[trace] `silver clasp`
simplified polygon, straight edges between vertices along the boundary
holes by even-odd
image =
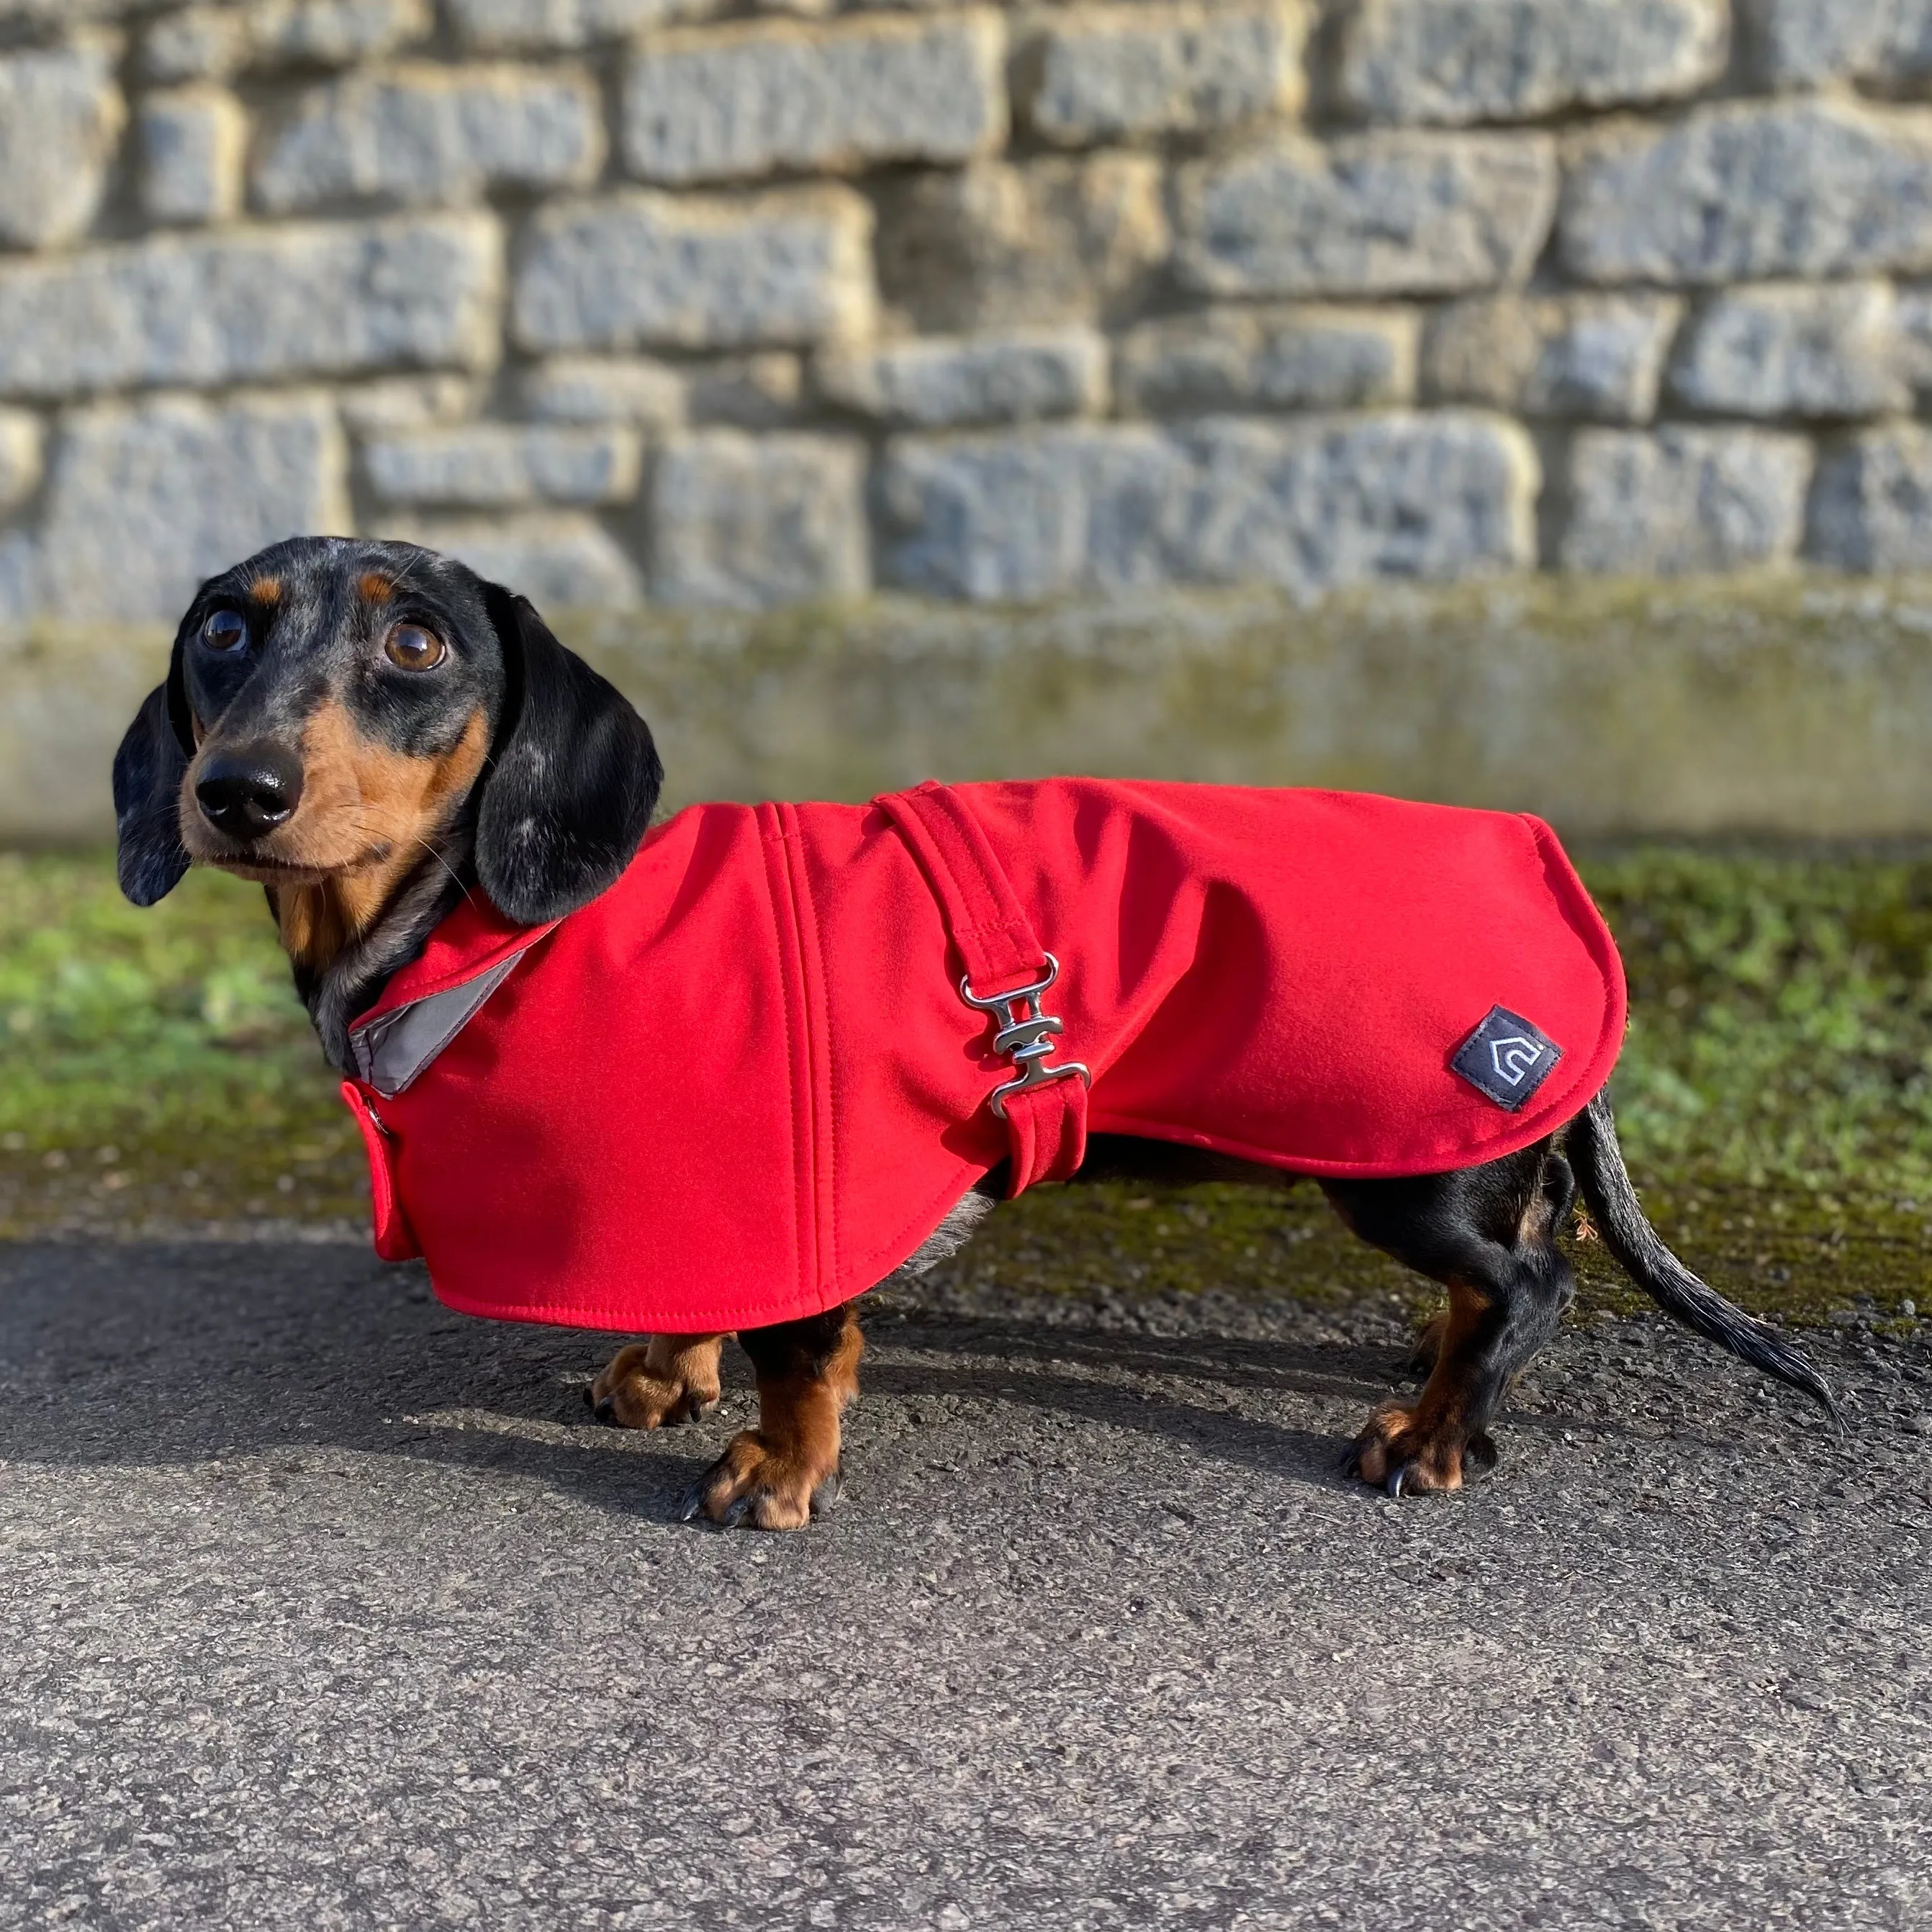
[[[1082,1063],[1044,1064],[1055,1049],[1055,1037],[1064,1031],[1063,1021],[1044,1012],[1039,998],[1058,980],[1059,968],[1055,956],[1047,952],[1046,976],[1034,983],[992,998],[982,998],[970,991],[970,976],[962,976],[958,988],[962,998],[969,1006],[997,1015],[999,1024],[992,1042],[993,1052],[1007,1056],[1018,1070],[1018,1077],[1001,1084],[990,1096],[988,1103],[996,1118],[1006,1118],[1005,1097],[1076,1076],[1090,1088],[1090,1070]]]

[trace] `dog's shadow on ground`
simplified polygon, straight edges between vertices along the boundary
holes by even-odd
[[[1205,1456],[1265,1474],[1337,1487],[1342,1437],[1297,1425],[1290,1418],[1316,1400],[1352,1427],[1390,1392],[1400,1354],[1385,1348],[1282,1339],[1256,1341],[1204,1333],[1174,1339],[1106,1329],[933,1316],[917,1310],[889,1315],[868,1328],[874,1345],[862,1380],[869,1395],[907,1402],[948,1397],[989,1405],[988,1431],[998,1429],[989,1406],[1014,1402],[1069,1420],[1160,1436]],[[1278,1412],[1257,1416],[1258,1405]]]
[[[285,1244],[99,1244],[73,1242],[0,1247],[0,1462],[70,1467],[182,1465],[329,1447],[489,1469],[533,1479],[596,1506],[646,1518],[665,1516],[725,1439],[719,1425],[644,1434],[601,1429],[590,1422],[580,1390],[618,1339],[578,1330],[487,1322],[450,1313],[434,1301],[420,1268],[387,1268],[347,1246]],[[1137,1334],[938,1318],[915,1313],[884,1316],[863,1378],[871,1415],[893,1404],[947,1398],[987,1403],[988,1432],[998,1430],[996,1404],[1018,1404],[1084,1423],[1148,1432],[1258,1473],[1334,1488],[1340,1439],[1289,1419],[1317,1396],[1362,1405],[1388,1393],[1393,1361],[1385,1351],[1199,1337],[1169,1344]],[[723,1420],[734,1428],[756,1418],[742,1365]],[[1236,1411],[1234,1400],[1260,1392],[1282,1397],[1280,1422]]]

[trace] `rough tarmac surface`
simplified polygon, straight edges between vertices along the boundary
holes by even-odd
[[[1924,1342],[1844,1330],[1819,1343],[1857,1424],[1842,1444],[1791,1398],[1659,1322],[1566,1331],[1521,1390],[1496,1475],[1460,1501],[1388,1502],[1336,1472],[1341,1442],[1394,1383],[1402,1332],[1394,1311],[1208,1302],[1134,1310],[1061,1303],[878,1311],[838,1512],[802,1536],[723,1533],[674,1520],[679,1492],[753,1409],[741,1360],[720,1414],[695,1429],[634,1436],[592,1426],[579,1396],[604,1338],[475,1322],[441,1311],[421,1277],[333,1245],[88,1246],[0,1248],[0,1920],[7,1927],[1923,1927],[1932,1915],[1932,1357]]]

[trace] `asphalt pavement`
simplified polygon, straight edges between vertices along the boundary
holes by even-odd
[[[72,1242],[0,1250],[0,1926],[16,1927],[1126,1928],[1922,1928],[1932,1924],[1932,1360],[1924,1336],[1846,1328],[1818,1342],[1856,1423],[1840,1442],[1800,1403],[1660,1322],[1604,1321],[1566,1330],[1520,1390],[1495,1474],[1462,1498],[1388,1501],[1336,1468],[1343,1439],[1394,1384],[1404,1329],[1391,1307],[950,1297],[878,1310],[837,1511],[802,1535],[728,1533],[676,1520],[679,1494],[754,1408],[742,1358],[709,1422],[654,1436],[596,1428],[580,1400],[604,1338],[458,1318],[430,1301],[424,1278],[343,1244],[268,1240],[142,1246]]]

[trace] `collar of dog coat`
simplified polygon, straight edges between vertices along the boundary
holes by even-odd
[[[393,976],[380,999],[350,1029],[350,1043],[357,1074],[380,1096],[388,1100],[406,1090],[452,1040],[530,950],[562,921],[524,927],[507,920],[480,891],[475,891],[434,929],[422,955]]]

